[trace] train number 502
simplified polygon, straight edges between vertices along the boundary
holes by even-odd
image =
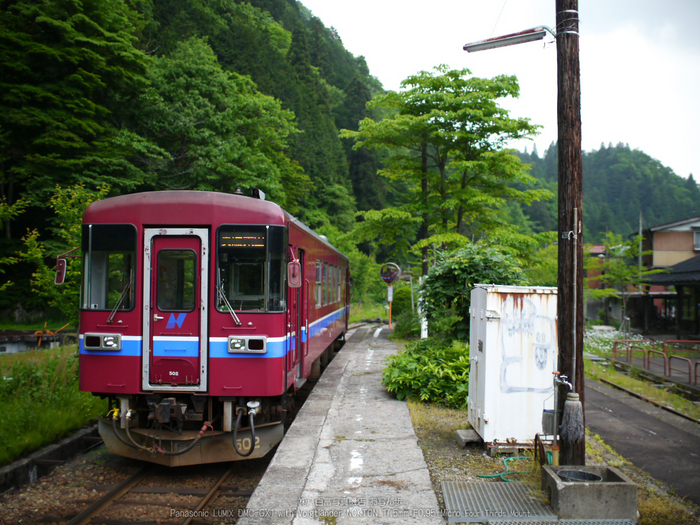
[[[250,438],[245,438],[241,439],[238,439],[237,442],[238,449],[242,451],[245,450],[249,450],[251,445],[251,441]],[[260,447],[260,439],[257,435],[255,438],[255,449],[259,449]]]

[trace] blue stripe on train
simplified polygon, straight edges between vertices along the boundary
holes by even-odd
[[[228,353],[228,340],[210,340],[210,357],[219,358],[241,357],[252,358],[275,358],[284,357],[289,350],[289,338],[276,338],[267,342],[267,350],[266,354],[240,353]],[[154,356],[159,357],[177,356],[182,357],[196,357],[198,353],[198,341],[156,340],[154,344]],[[121,351],[99,350],[85,350],[82,336],[79,340],[79,351],[81,355],[142,356],[142,343],[141,338],[127,339],[122,339],[122,347]],[[303,326],[301,332],[302,343],[307,343],[309,339],[319,334],[334,323],[343,318],[346,310],[342,308],[313,323],[309,327],[309,334]]]
[[[338,310],[315,322],[309,326],[309,336],[314,337],[322,331],[327,328],[331,325],[344,317],[345,313],[345,308]]]
[[[191,357],[195,358],[199,356],[199,340],[179,340],[175,338],[153,340],[153,355],[156,357]]]

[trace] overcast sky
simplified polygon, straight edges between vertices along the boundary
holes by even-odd
[[[700,0],[580,0],[580,46],[583,150],[598,150],[601,145],[625,143],[650,155],[686,179],[691,172],[697,182],[700,177]],[[532,122],[544,126],[534,142],[541,156],[557,136],[556,99],[556,46],[551,36],[542,41],[468,54],[462,48],[465,43],[520,31],[542,25],[555,28],[555,0],[361,0],[301,0],[327,27],[335,27],[348,51],[366,58],[371,73],[381,81],[386,89],[398,90],[403,79],[422,70],[432,70],[435,65],[446,64],[453,68],[468,68],[476,76],[489,78],[499,74],[517,75],[521,90],[519,99],[502,102],[513,116],[530,118]],[[532,150],[533,142],[514,144],[516,148]]]

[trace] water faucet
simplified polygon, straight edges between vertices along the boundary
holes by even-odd
[[[568,377],[559,373],[555,373],[554,377],[554,381],[557,386],[562,384],[567,386],[570,392],[571,391],[573,390],[573,385],[568,381]]]

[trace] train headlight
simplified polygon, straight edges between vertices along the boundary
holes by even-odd
[[[262,354],[267,352],[267,338],[264,336],[245,337],[237,336],[228,336],[228,353],[245,353]]]
[[[232,352],[242,352],[246,351],[246,340],[241,338],[229,338],[229,350]]]
[[[85,350],[118,351],[122,348],[121,341],[122,343],[121,334],[99,334],[89,333],[84,335],[83,343]]]
[[[120,340],[119,336],[110,335],[108,336],[104,336],[103,339],[103,346],[106,348],[114,349],[119,347],[120,345]]]

